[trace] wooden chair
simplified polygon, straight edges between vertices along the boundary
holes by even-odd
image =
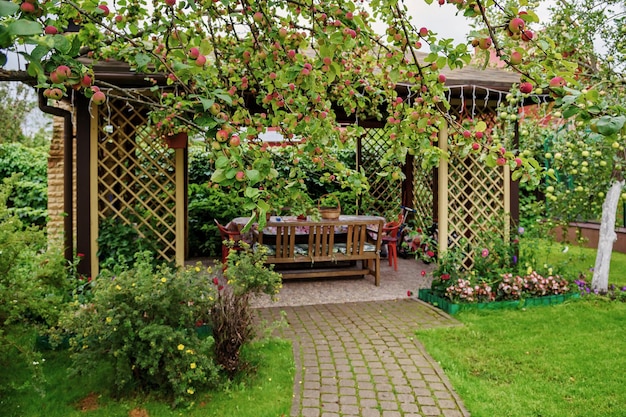
[[[383,235],[381,240],[382,244],[386,244],[388,253],[389,265],[394,267],[394,270],[397,271],[397,249],[399,234],[399,229],[401,225],[399,221],[392,221],[384,224],[382,229]]]
[[[242,250],[238,243],[242,240],[243,236],[239,231],[230,230],[224,226],[219,223],[217,219],[214,220],[219,230],[222,240],[222,262],[225,266],[227,259],[227,257],[231,248],[223,243],[226,241],[231,241],[235,242],[232,248],[234,250]]]

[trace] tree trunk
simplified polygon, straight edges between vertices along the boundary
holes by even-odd
[[[618,181],[614,180],[609,189],[602,207],[602,216],[599,234],[598,246],[592,281],[591,284],[592,289],[602,292],[608,290],[608,281],[611,257],[613,245],[617,238],[615,231],[615,223],[618,204],[625,181],[623,180]]]

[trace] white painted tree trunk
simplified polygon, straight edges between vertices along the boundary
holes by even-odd
[[[625,181],[614,181],[608,191],[604,202],[602,206],[602,215],[599,236],[598,246],[595,264],[591,285],[592,289],[600,291],[607,291],[611,257],[613,245],[617,238],[615,231],[615,223],[618,204]]]

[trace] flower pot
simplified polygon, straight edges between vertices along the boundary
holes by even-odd
[[[168,148],[173,149],[182,149],[187,147],[188,137],[188,132],[180,132],[175,134],[163,137]]]

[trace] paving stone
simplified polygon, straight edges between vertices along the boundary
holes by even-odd
[[[391,410],[384,410],[382,413],[382,417],[402,417],[400,412],[399,411]]]
[[[376,392],[372,390],[368,389],[359,389],[358,394],[359,397],[363,399],[377,398],[376,397]]]
[[[310,408],[308,407],[302,409],[302,417],[319,417],[320,415],[320,410],[318,407],[314,408]]]
[[[341,396],[345,395],[349,396],[356,395],[356,389],[353,387],[340,387],[339,390],[339,395]]]
[[[380,417],[381,414],[379,410],[375,408],[362,408],[361,411],[361,417]]]
[[[329,393],[322,393],[321,396],[321,401],[323,404],[334,403],[338,403],[339,399],[338,395],[337,394]]]
[[[359,405],[363,408],[374,408],[378,407],[379,403],[375,398],[366,398],[360,397]]]
[[[339,399],[339,403],[343,405],[343,404],[356,405],[358,402],[358,400],[356,396],[346,395],[344,396],[340,396]]]
[[[439,407],[443,409],[453,409],[457,408],[457,405],[455,401],[451,400],[439,400],[438,403]]]
[[[398,403],[395,401],[380,401],[379,405],[383,411],[386,410],[398,410]]]
[[[438,416],[441,414],[441,410],[437,407],[431,406],[423,406],[425,407],[421,407],[421,413],[425,416]]]
[[[357,416],[359,415],[359,407],[355,405],[343,404],[340,407],[340,411],[344,416],[348,414],[351,414]]]
[[[322,410],[325,412],[339,412],[339,404],[335,402],[330,402],[332,403],[323,403],[322,406]]]
[[[416,400],[420,405],[436,405],[435,399],[431,397],[418,396]]]
[[[419,412],[419,408],[417,404],[413,403],[400,403],[400,408],[402,412],[407,413],[417,413]]]

